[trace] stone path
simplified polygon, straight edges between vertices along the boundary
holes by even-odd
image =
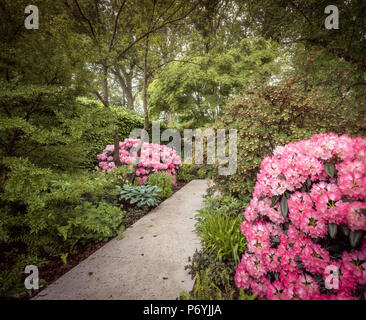
[[[149,299],[158,299],[175,300],[183,290],[192,290],[193,281],[184,268],[189,258],[200,245],[197,235],[193,232],[195,223],[194,216],[197,210],[202,208],[203,203],[202,195],[204,195],[208,186],[208,180],[193,180],[128,229],[120,236],[115,238],[39,293],[34,299],[49,299],[56,300],[79,299],[136,299],[140,300]]]

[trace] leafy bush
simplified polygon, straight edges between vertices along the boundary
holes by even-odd
[[[172,187],[172,182],[173,184],[172,178],[168,173],[164,172],[160,172],[155,174],[150,174],[148,180],[148,185],[155,186],[159,187],[161,189],[160,196],[162,199],[167,198],[171,196],[173,192]]]
[[[109,124],[112,120],[117,125],[120,142],[127,138],[134,129],[144,127],[144,118],[140,115],[123,107],[115,106],[111,105],[110,110],[106,110],[102,103],[93,100],[79,99],[78,103],[86,109],[91,115],[89,122],[93,123],[94,127],[94,130],[90,130],[84,133],[81,140],[86,149],[85,155],[85,159],[83,162],[83,167],[90,169],[94,169],[98,164],[98,160],[94,156],[102,152],[106,145],[113,144],[113,127]],[[164,130],[168,127],[163,123],[161,123],[161,130]],[[148,131],[151,138],[151,122]]]
[[[124,185],[122,188],[117,185],[117,190],[120,200],[126,201],[131,204],[135,204],[139,207],[150,206],[155,206],[159,203],[160,199],[160,195],[161,189],[156,186],[146,186],[148,185],[140,186],[134,186]]]
[[[214,196],[209,196],[204,199],[204,207],[197,212],[199,212],[195,217],[198,226],[202,220],[207,216],[215,213],[219,213],[223,215],[234,219],[238,217],[238,216],[242,216],[243,210],[243,206],[245,206],[244,202],[230,195],[218,195]]]
[[[365,134],[364,116],[357,105],[348,96],[338,97],[332,88],[322,89],[318,87],[309,87],[298,79],[294,78],[288,81],[283,81],[275,85],[257,85],[247,90],[243,95],[239,96],[225,107],[224,114],[221,121],[215,126],[218,128],[237,129],[238,147],[237,170],[235,174],[226,176],[215,174],[214,179],[218,188],[223,192],[233,194],[249,203],[262,158],[269,155],[277,145],[283,145],[291,141],[296,141],[310,138],[313,134],[324,132],[347,133],[353,135]]]
[[[240,259],[240,254],[244,252],[246,243],[245,239],[240,231],[240,225],[243,219],[239,216],[234,219],[223,215],[219,213],[215,213],[206,217],[202,222],[198,228],[198,234],[201,236],[203,245],[210,250],[217,250],[217,256],[220,261],[224,257],[231,257],[238,263]]]
[[[65,260],[68,253],[75,253],[78,244],[104,240],[117,234],[122,231],[123,212],[114,204],[116,200],[115,188],[109,175],[99,172],[90,173],[84,172],[77,172],[73,174],[57,173],[49,169],[39,168],[27,161],[19,158],[7,159],[3,162],[9,169],[7,179],[4,185],[4,192],[0,194],[0,278],[6,281],[2,284],[5,289],[1,294],[6,296],[8,289],[21,288],[21,278],[27,261],[40,261],[40,257],[57,256],[61,257]],[[7,269],[15,265],[19,267]],[[40,262],[36,265],[41,266]]]
[[[206,169],[197,165],[193,164],[187,164],[183,163],[181,167],[177,170],[177,177],[178,181],[188,182],[194,179],[203,179],[207,178],[208,174]]]
[[[256,299],[256,295],[247,295],[243,289],[238,292],[231,285],[225,269],[221,275],[221,277],[223,284],[223,289],[219,288],[212,280],[210,277],[210,270],[208,269],[196,274],[196,279],[195,286],[193,290],[192,295],[185,291],[181,293],[181,299],[184,300],[233,300],[235,296],[236,300],[252,300]]]
[[[97,205],[94,205],[88,202],[84,202],[84,203],[76,207],[73,212],[74,217],[70,217],[67,225],[58,227],[57,230],[63,236],[64,240],[73,244],[79,242],[83,244],[91,242],[105,241],[117,234],[116,231],[117,227],[122,224],[123,212],[118,207],[112,206],[106,203],[101,202]],[[118,233],[123,232],[123,225],[118,229]]]
[[[215,285],[221,287],[225,284],[222,281],[222,275],[224,271],[226,272],[229,277],[229,280],[232,285],[235,285],[235,273],[237,265],[233,258],[224,257],[220,262],[217,258],[217,250],[210,251],[206,248],[201,248],[198,252],[197,248],[191,259],[189,256],[189,264],[185,268],[191,276],[193,280],[197,273],[199,273],[204,270],[209,270],[209,274],[210,278]]]
[[[114,185],[122,186],[126,184],[131,184],[134,177],[134,170],[133,166],[127,165],[123,165],[113,170],[108,172],[109,178],[111,180],[111,184]]]
[[[347,135],[339,136],[332,134],[318,134],[310,139],[289,144],[275,149],[272,157],[265,157],[262,162],[250,205],[245,208],[245,220],[240,228],[248,241],[248,251],[243,256],[236,273],[236,282],[239,287],[253,290],[260,298],[275,299],[365,299],[366,284],[366,138],[351,138]],[[333,286],[330,286],[329,279],[331,277]]]
[[[239,229],[243,218],[241,213],[242,207],[242,202],[229,196],[225,197],[219,197],[209,198],[205,200],[205,207],[197,212],[199,212],[196,216],[197,221],[196,226],[196,231],[201,237],[203,246],[212,251],[217,252],[217,258],[221,261],[223,257],[228,258],[232,258],[238,263],[240,259],[240,254],[244,253],[246,242]]]

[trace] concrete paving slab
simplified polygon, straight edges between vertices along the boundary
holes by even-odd
[[[188,257],[193,255],[196,249],[200,247],[198,236],[194,233],[195,215],[197,210],[203,207],[203,197],[209,184],[208,180],[193,180],[129,228],[120,236],[115,238],[39,293],[33,300],[84,300],[88,299],[139,300],[152,299],[175,300],[183,290],[191,290],[193,286],[193,281],[184,268],[188,261]]]

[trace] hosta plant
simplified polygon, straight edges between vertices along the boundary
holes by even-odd
[[[155,206],[159,203],[160,199],[160,195],[161,189],[156,186],[150,186],[146,185],[142,186],[131,186],[126,184],[122,187],[116,186],[118,195],[120,201],[125,201],[131,204],[135,204],[139,208],[147,206],[148,207]]]
[[[236,285],[257,294],[259,298],[274,299],[365,299],[366,277],[366,139],[361,137],[351,138],[346,135],[338,136],[332,133],[315,135],[308,139],[275,148],[272,157],[263,158],[251,201],[244,211],[245,221],[241,224],[241,229],[247,240],[248,251],[244,253],[236,272]]]

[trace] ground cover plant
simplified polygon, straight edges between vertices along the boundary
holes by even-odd
[[[122,188],[117,185],[117,191],[119,199],[126,201],[131,204],[136,204],[140,208],[146,206],[148,207],[155,206],[159,203],[160,199],[161,189],[155,185],[149,186],[130,186],[126,184]]]
[[[202,283],[196,280],[196,285],[194,291],[188,296],[192,299],[246,299],[248,298],[243,291],[237,288],[234,281],[236,266],[240,260],[241,254],[246,251],[246,240],[239,230],[243,217],[242,212],[244,203],[240,200],[231,196],[217,196],[207,196],[204,201],[204,207],[199,211],[195,217],[197,234],[200,235],[202,248],[196,251],[193,256],[189,259],[190,263],[185,267],[193,278],[202,279]],[[182,298],[187,298],[188,293],[184,293]]]

